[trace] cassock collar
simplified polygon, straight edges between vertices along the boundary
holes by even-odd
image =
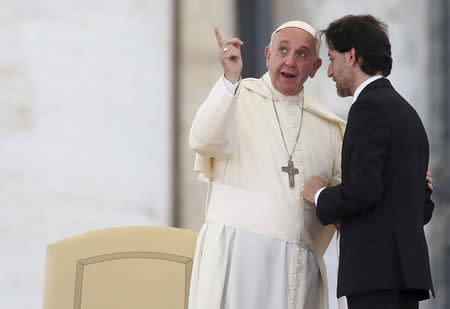
[[[289,98],[293,98],[297,104],[300,102],[300,94],[304,100],[304,109],[309,112],[319,117],[335,123],[339,126],[339,127],[343,136],[345,129],[346,122],[328,109],[314,100],[313,100],[308,97],[303,95],[304,91],[300,92],[297,96],[290,97],[285,96],[279,92],[275,90],[272,86],[268,72],[263,75],[263,77],[258,79],[254,78],[247,78],[241,81],[240,86],[249,90],[263,97],[267,100],[271,102],[273,93],[275,101],[275,96],[278,95],[277,99]]]

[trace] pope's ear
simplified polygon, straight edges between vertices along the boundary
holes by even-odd
[[[271,48],[270,46],[266,46],[264,50],[266,61],[266,67],[268,70],[269,66],[269,61],[271,54]]]
[[[317,58],[314,63],[313,66],[312,71],[310,73],[309,77],[312,78],[314,77],[317,71],[321,66],[322,65],[322,61],[321,58]]]

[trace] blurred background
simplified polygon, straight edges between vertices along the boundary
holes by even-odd
[[[101,228],[129,225],[166,225],[198,230],[203,222],[206,187],[192,171],[194,156],[188,145],[188,131],[196,111],[222,72],[217,56],[219,51],[213,33],[213,27],[218,26],[225,36],[239,36],[245,43],[243,47],[244,77],[260,77],[265,71],[263,49],[275,27],[288,20],[299,19],[307,21],[317,29],[323,29],[333,20],[347,14],[372,14],[384,21],[389,27],[394,63],[390,79],[395,88],[416,108],[426,127],[431,148],[430,169],[434,172],[436,209],[432,221],[426,228],[437,298],[424,302],[421,308],[450,309],[450,236],[448,224],[450,217],[450,83],[449,68],[450,48],[450,12],[448,0],[271,0],[170,0],[0,0],[0,304],[2,308],[38,308],[42,306],[45,248],[49,243],[77,234]],[[305,92],[345,119],[351,100],[337,97],[334,85],[326,76],[327,50],[325,45],[320,52],[324,62],[316,77],[306,83]],[[334,241],[326,255],[331,287],[335,287],[336,251]],[[336,308],[334,292],[330,292],[331,309]]]

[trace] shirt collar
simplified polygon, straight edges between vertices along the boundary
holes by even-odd
[[[362,90],[369,84],[374,81],[383,77],[382,75],[376,75],[374,76],[373,76],[368,79],[361,84],[359,86],[355,91],[353,97],[352,103],[354,103],[357,99]]]

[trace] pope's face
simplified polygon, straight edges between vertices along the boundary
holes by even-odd
[[[266,59],[266,64],[274,88],[283,94],[289,96],[298,94],[303,88],[304,82],[310,77],[312,78],[321,64],[321,59],[316,57],[316,46],[315,39],[307,32],[297,28],[290,27],[281,30],[275,34],[271,46],[266,47],[265,51]]]

